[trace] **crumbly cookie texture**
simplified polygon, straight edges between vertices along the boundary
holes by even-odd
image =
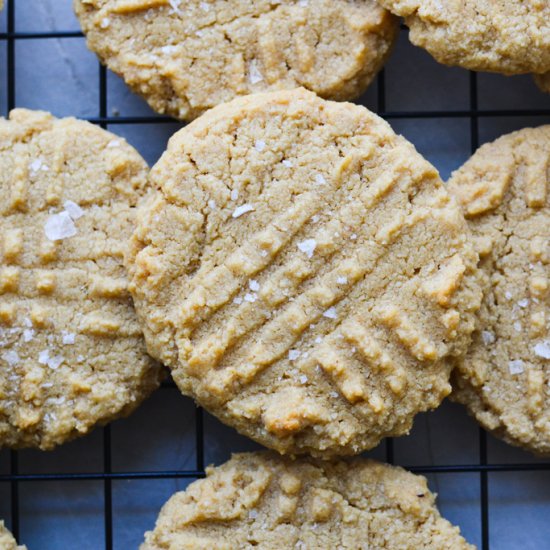
[[[437,61],[449,65],[455,65],[474,70],[491,71],[507,74],[542,73],[550,70],[550,3],[546,0],[462,0],[379,0],[381,4],[397,15],[403,16],[410,30],[410,38],[413,43],[426,49]]]
[[[179,388],[237,430],[282,453],[353,454],[374,446],[385,436],[408,433],[415,413],[436,407],[450,391],[447,355],[465,353],[481,299],[475,268],[477,261],[463,216],[444,188],[436,170],[403,138],[395,135],[387,123],[363,107],[326,101],[303,89],[252,95],[215,108],[172,137],[168,149],[149,175],[156,192],[141,212],[129,255],[131,286],[151,354],[169,366]]]
[[[133,307],[122,259],[134,224],[136,205],[147,189],[147,166],[139,154],[122,139],[91,124],[73,119],[56,119],[48,113],[18,109],[11,111],[9,120],[0,120],[0,446],[49,448],[89,431],[96,424],[103,424],[129,412],[158,385],[161,370],[148,355]]]
[[[27,547],[23,545],[19,546],[13,536],[8,530],[5,526],[3,521],[0,519],[0,549],[5,550],[27,550]],[[1,0],[0,1],[0,9],[1,7]]]
[[[488,279],[488,288],[479,315],[479,326],[468,354],[459,360],[454,377],[454,398],[463,403],[483,426],[513,444],[524,446],[538,453],[550,453],[550,314],[549,310],[550,252],[550,212],[549,205],[550,125],[532,129],[526,129],[507,135],[481,147],[465,165],[453,174],[449,182],[449,189],[458,199],[475,237],[481,259],[480,266]]]
[[[550,95],[550,72],[549,72],[542,74],[538,75],[534,75],[534,79],[539,88],[544,92],[549,93]]]
[[[74,7],[87,38],[88,45],[110,69],[122,76],[130,87],[145,98],[154,110],[185,120],[193,119],[212,107],[242,95],[261,91],[287,89],[303,86],[324,97],[341,100],[355,98],[364,91],[388,56],[397,35],[397,19],[373,0],[197,0],[74,0]]]
[[[460,534],[460,530],[441,517],[435,505],[435,497],[428,489],[426,479],[399,468],[364,459],[332,462],[304,459],[293,461],[268,453],[244,453],[235,455],[221,467],[207,469],[207,478],[193,483],[183,492],[176,493],[162,508],[154,530],[146,533],[140,550],[185,549],[224,550],[258,548],[263,550],[284,548],[313,549],[321,548],[410,550],[414,549],[451,550],[475,550]]]

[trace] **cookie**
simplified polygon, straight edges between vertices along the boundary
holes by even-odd
[[[455,377],[454,398],[467,406],[471,414],[486,428],[510,443],[523,446],[540,453],[550,453],[550,334],[549,288],[550,274],[550,210],[549,205],[550,125],[526,129],[502,137],[481,147],[467,163],[453,174],[449,182],[449,189],[458,198],[474,234],[481,259],[480,266],[487,278],[488,286],[479,315],[479,327],[474,336],[473,344],[465,358],[459,359]]]
[[[133,90],[143,96],[155,111],[186,120],[195,118],[210,108],[239,96],[261,91],[288,89],[303,86],[326,98],[343,100],[356,97],[364,91],[381,67],[392,49],[398,30],[397,20],[373,0],[277,0],[206,0],[75,0],[74,6],[89,46],[111,70],[120,75]]]
[[[340,548],[367,549],[375,548],[448,550],[473,549],[460,534],[460,530],[441,517],[435,505],[435,496],[428,490],[426,478],[411,474],[401,468],[363,459],[332,462],[304,459],[293,461],[268,453],[243,453],[233,455],[232,459],[220,467],[207,469],[207,478],[192,483],[185,491],[174,494],[161,510],[154,531],[146,533],[140,550],[156,550],[174,548],[221,550],[258,548],[263,549],[333,549]]]
[[[0,447],[38,447],[46,449],[88,432],[95,424],[103,424],[128,413],[159,384],[160,368],[147,354],[129,293],[123,258],[134,223],[136,206],[146,191],[147,166],[139,154],[122,139],[91,124],[73,119],[56,119],[47,113],[17,109],[11,112],[9,120],[0,119]]]
[[[0,549],[5,550],[26,550],[26,546],[18,546],[16,541],[13,537],[11,533],[6,528],[3,521],[0,520]],[[0,1],[0,9],[1,7],[1,0]]]
[[[381,4],[397,15],[403,16],[410,31],[409,35],[412,43],[425,49],[440,63],[460,66],[471,70],[492,71],[507,74],[542,73],[550,70],[550,3],[546,0],[525,0],[521,2],[513,0],[445,0],[379,0]]]
[[[542,91],[548,93],[550,93],[550,72],[549,72],[542,74],[538,75],[534,75],[534,79],[537,85],[540,89]]]
[[[403,138],[395,135],[387,123],[363,107],[326,101],[303,89],[252,95],[213,109],[172,137],[167,150],[149,176],[156,192],[140,214],[129,256],[130,283],[150,353],[169,367],[179,388],[229,425],[280,453],[352,454],[377,445],[382,437],[408,433],[415,413],[436,407],[450,391],[447,355],[465,352],[481,297],[475,274],[476,259],[463,217],[444,188],[436,170]]]

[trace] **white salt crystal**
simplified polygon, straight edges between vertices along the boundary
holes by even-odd
[[[58,355],[50,359],[47,362],[48,367],[52,369],[52,370],[56,370],[63,362],[65,357]]]
[[[287,160],[283,160],[282,163],[285,167],[289,168],[293,167],[293,165],[291,161]]]
[[[255,148],[258,152],[262,152],[265,149],[266,145],[265,141],[261,140],[257,140],[255,143]]]
[[[529,303],[529,299],[525,298],[517,302],[517,305],[523,308],[527,307]]]
[[[260,288],[260,287],[259,283],[255,280],[251,279],[249,282],[249,287],[251,291],[257,292]]]
[[[2,357],[8,364],[8,365],[12,367],[17,365],[19,363],[20,359],[20,358],[16,351],[12,350],[9,350],[2,355]]]
[[[348,280],[347,277],[342,276],[338,276],[337,279],[337,283],[340,284],[347,284]]]
[[[316,241],[313,239],[307,239],[297,244],[299,250],[306,254],[308,258],[312,257],[317,245]]]
[[[33,339],[35,332],[33,329],[24,329],[23,334],[23,341],[25,342],[29,342]]]
[[[255,210],[253,206],[249,204],[243,204],[235,209],[235,210],[232,214],[232,218],[237,218],[244,214]]]
[[[246,293],[244,297],[244,300],[250,303],[252,303],[256,301],[257,297],[257,295],[253,293]]]
[[[513,360],[509,362],[509,370],[511,374],[516,375],[514,374],[519,374],[524,372],[524,365],[523,361],[519,360]]]
[[[251,84],[255,84],[260,82],[264,80],[263,76],[259,70],[257,64],[256,60],[252,60],[249,64],[249,80]]]
[[[536,355],[545,359],[550,359],[550,340],[549,340],[542,342],[535,345],[533,349]]]
[[[74,333],[70,333],[66,331],[62,331],[62,340],[63,344],[67,345],[71,345],[75,343],[75,335]]]
[[[495,337],[493,333],[489,331],[484,330],[481,334],[482,335],[482,339],[485,345],[487,345],[491,344],[495,342]]]
[[[316,174],[315,179],[316,184],[321,185],[327,184],[326,183],[326,181],[323,175],[321,174]]]
[[[230,194],[230,199],[234,201],[238,199],[239,195],[239,191],[237,189],[233,189]]]
[[[44,226],[45,233],[47,238],[53,241],[61,240],[76,235],[77,231],[72,219],[67,211],[63,211],[58,214],[55,214],[49,217]]]
[[[323,317],[329,318],[332,319],[336,319],[337,317],[337,313],[335,307],[331,307],[328,309],[323,313]]]
[[[50,360],[49,354],[49,350],[47,349],[40,352],[39,351],[38,361],[40,364],[44,364],[44,365],[48,364],[49,358]]]
[[[307,383],[308,379],[306,375],[302,375],[299,377],[299,381],[303,384]]]
[[[66,200],[64,204],[65,211],[68,213],[72,220],[76,220],[83,216],[85,211],[81,209],[79,205],[74,202],[70,200]]]
[[[300,351],[296,350],[289,350],[288,355],[288,359],[291,361],[293,361],[299,358],[301,354]]]

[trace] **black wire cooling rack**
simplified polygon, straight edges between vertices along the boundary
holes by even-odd
[[[112,472],[111,431],[109,426],[102,428],[103,462],[102,471],[87,473],[19,473],[18,451],[10,451],[9,474],[0,476],[0,484],[9,484],[11,516],[11,530],[17,539],[20,534],[20,504],[19,487],[21,483],[47,481],[102,481],[104,497],[104,520],[105,550],[113,550],[113,507],[112,480],[164,479],[193,479],[204,477],[204,422],[202,409],[196,408],[194,421],[195,443],[195,468],[170,471]],[[479,119],[485,117],[550,117],[550,109],[510,109],[490,110],[478,108],[478,78],[475,72],[469,72],[469,108],[464,110],[428,110],[387,111],[386,106],[385,74],[383,70],[377,77],[376,112],[386,120],[458,118],[469,120],[470,148],[472,153],[479,147]],[[488,461],[487,432],[479,428],[479,454],[477,463],[405,466],[410,471],[423,474],[479,473],[480,495],[481,550],[490,550],[488,473],[495,472],[550,471],[550,462],[492,464]],[[16,106],[16,42],[20,40],[66,38],[83,39],[83,34],[79,31],[17,32],[15,22],[15,0],[7,0],[5,8],[7,12],[7,32],[0,32],[0,42],[6,42],[7,59],[6,74],[0,76],[6,86],[8,111]],[[98,110],[100,116],[87,119],[105,129],[110,125],[174,123],[172,118],[153,116],[107,116],[107,69],[99,64],[98,75],[99,101]],[[394,449],[392,440],[385,440],[385,458],[388,463],[394,463]],[[160,389],[174,387],[173,382],[165,382]]]

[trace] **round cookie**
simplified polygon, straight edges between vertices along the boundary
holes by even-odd
[[[88,432],[95,424],[103,424],[128,413],[159,384],[161,369],[147,354],[128,290],[123,258],[134,223],[136,206],[146,190],[147,166],[139,154],[122,139],[91,124],[73,119],[56,119],[47,113],[17,109],[11,112],[9,120],[0,119],[0,447],[39,447],[44,450]]]
[[[511,443],[523,446],[540,453],[550,453],[550,339],[549,335],[550,225],[549,181],[550,149],[550,125],[526,129],[502,137],[481,147],[467,163],[453,174],[449,182],[449,189],[458,199],[475,237],[481,258],[480,266],[487,278],[488,286],[479,315],[479,326],[468,354],[459,360],[454,376],[454,399],[465,404],[481,425]]]
[[[539,73],[550,71],[550,3],[546,0],[525,0],[521,2],[514,0],[438,0],[380,0],[380,4],[397,15],[403,16],[410,31],[410,41],[416,45],[424,48],[440,63],[460,66],[471,70],[492,71],[506,74]]]
[[[140,550],[181,549],[185,548],[217,550],[244,549],[328,549],[345,548],[362,549],[375,548],[443,550],[475,549],[460,534],[460,530],[441,517],[424,477],[411,474],[401,468],[363,459],[332,462],[304,459],[293,461],[268,453],[244,453],[233,455],[232,459],[220,467],[207,469],[207,478],[192,483],[185,491],[174,494],[161,510],[154,531],[146,533]]]
[[[545,73],[537,75],[533,75],[535,81],[537,85],[540,89],[542,91],[550,94],[550,72]]]
[[[23,545],[22,546],[18,546],[16,541],[12,535],[5,526],[3,521],[0,520],[0,549],[5,550],[27,550],[27,547]],[[0,1],[0,9],[1,7],[1,0]]]
[[[363,92],[381,67],[392,49],[398,30],[397,20],[373,0],[193,0],[74,0],[74,6],[89,46],[111,70],[120,75],[133,90],[143,96],[154,110],[185,120],[193,119],[212,107],[249,93],[303,86],[324,97],[341,100],[355,98]]]
[[[435,169],[403,138],[395,135],[387,123],[363,107],[326,101],[303,89],[252,95],[213,109],[172,137],[168,149],[149,175],[156,192],[140,214],[129,257],[130,283],[150,353],[169,367],[179,388],[229,425],[280,453],[352,454],[377,445],[382,437],[407,433],[415,414],[437,406],[450,391],[447,355],[465,353],[481,298],[475,268],[477,261],[463,217],[447,193]]]

